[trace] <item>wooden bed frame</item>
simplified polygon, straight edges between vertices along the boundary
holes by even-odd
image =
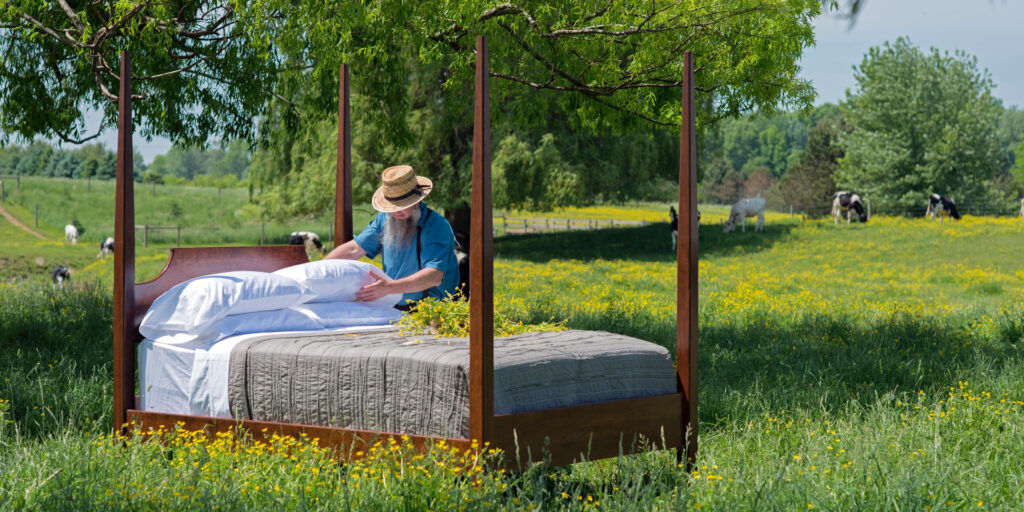
[[[676,448],[693,462],[697,448],[697,267],[696,172],[692,52],[685,52],[682,104],[679,211],[679,242],[677,252],[677,359],[678,393],[523,413],[494,415],[493,410],[493,244],[491,195],[488,55],[487,38],[477,37],[470,264],[470,439],[444,439],[451,445],[466,448],[475,439],[506,451],[506,459],[541,460],[547,455],[554,465],[615,456],[640,449],[635,439],[641,435],[657,447]],[[224,431],[244,425],[255,438],[276,434],[314,437],[348,455],[383,437],[398,437],[404,433],[361,431],[329,427],[170,414],[138,410],[136,393],[136,343],[142,339],[138,329],[142,317],[157,296],[180,282],[201,275],[231,270],[271,271],[308,260],[303,246],[171,248],[168,262],[159,276],[149,282],[135,283],[132,123],[129,54],[121,53],[116,203],[114,295],[114,429],[129,434],[133,425],[142,429],[181,424],[190,430]],[[347,64],[340,68],[337,181],[334,229],[337,245],[353,238],[352,221],[349,85]],[[416,446],[426,446],[442,438],[409,435]]]

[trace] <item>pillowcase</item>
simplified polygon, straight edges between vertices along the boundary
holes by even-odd
[[[313,315],[300,309],[303,306],[294,306],[285,309],[230,315],[212,324],[203,331],[198,337],[209,341],[216,341],[230,336],[243,334],[285,331],[318,331],[326,329]]]
[[[381,269],[365,262],[340,259],[325,259],[291,266],[275,271],[274,274],[290,278],[309,288],[316,297],[308,302],[321,303],[344,301],[356,302],[356,291],[376,280],[371,275],[390,281]],[[392,306],[402,299],[403,294],[390,294],[371,302],[377,304]]]
[[[333,329],[345,327],[377,325],[386,325],[401,318],[404,313],[391,306],[367,302],[333,302],[329,303],[309,303],[296,306],[292,309],[310,314],[326,329]]]
[[[234,271],[197,277],[174,286],[155,300],[144,317],[139,330],[144,337],[155,340],[163,336],[179,334],[197,335],[222,318],[231,315],[282,309],[308,301],[313,297],[308,288],[288,277],[270,273],[251,271]]]

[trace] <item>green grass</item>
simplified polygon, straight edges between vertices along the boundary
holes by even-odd
[[[102,283],[107,267],[85,265],[72,292],[54,294],[44,282],[0,285],[0,447],[0,509],[320,509],[499,510],[503,509],[718,510],[993,510],[1017,508],[1024,499],[1024,457],[1019,456],[1024,434],[1024,258],[1024,220],[973,218],[941,225],[920,220],[877,218],[865,225],[836,226],[830,221],[803,222],[772,215],[764,233],[725,233],[712,221],[701,226],[699,379],[700,445],[694,473],[677,467],[673,450],[552,469],[539,466],[515,475],[486,470],[481,479],[460,475],[437,449],[422,460],[400,448],[360,465],[337,465],[308,445],[279,450],[256,451],[244,441],[226,451],[209,442],[182,441],[177,446],[99,439],[111,430],[110,300],[103,285],[87,285],[91,275]],[[503,237],[496,240],[496,306],[506,317],[530,322],[556,320],[570,327],[616,331],[671,346],[674,341],[675,265],[666,223],[635,228]],[[58,258],[71,247],[41,245],[0,225],[0,235],[10,235],[0,258]],[[160,248],[140,255],[144,265],[162,265]],[[14,266],[0,266],[4,283]]]
[[[246,212],[249,199],[248,189],[157,185],[135,183],[135,216],[137,225],[181,226],[182,245],[245,244],[259,244],[261,224]],[[79,241],[98,250],[99,242],[114,233],[114,181],[61,179],[25,177],[21,179],[21,192],[11,186],[7,187],[8,200],[4,206],[30,227],[35,227],[35,209],[38,204],[39,220],[38,231],[54,240],[63,240],[64,226],[77,219],[85,229]],[[310,219],[299,219],[288,223],[268,222],[263,226],[265,243],[287,243],[288,234],[293,231],[306,230],[317,232],[326,240],[333,222],[331,215]],[[150,231],[150,243],[174,245],[178,233],[171,231]],[[362,226],[369,222],[373,212],[368,206],[354,211],[355,226]],[[139,229],[136,235],[141,245],[144,233]]]

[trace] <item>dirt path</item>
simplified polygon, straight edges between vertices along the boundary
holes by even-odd
[[[41,239],[45,239],[45,237],[27,226],[7,212],[3,207],[0,207],[0,212],[9,222],[30,234],[36,237]]]

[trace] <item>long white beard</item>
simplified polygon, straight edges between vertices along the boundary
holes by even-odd
[[[417,233],[417,227],[420,216],[420,212],[419,208],[414,208],[411,215],[407,218],[403,220],[398,220],[389,214],[382,235],[382,244],[387,247],[403,248],[412,242]]]

